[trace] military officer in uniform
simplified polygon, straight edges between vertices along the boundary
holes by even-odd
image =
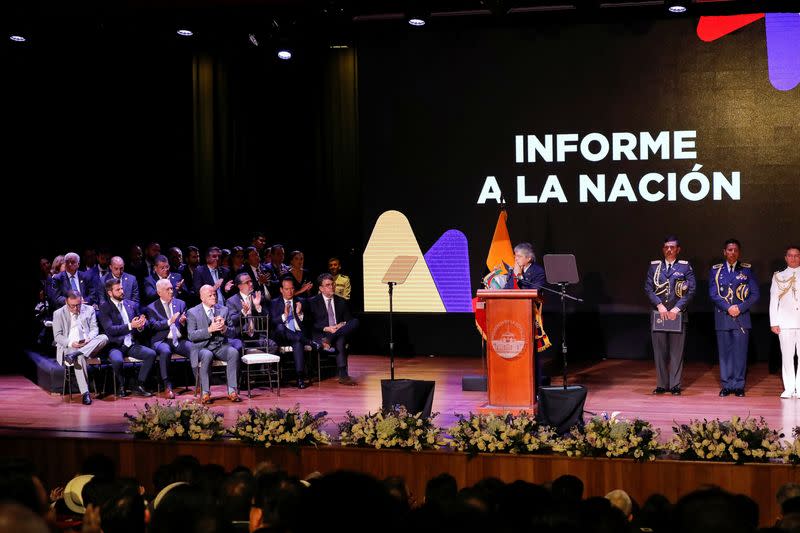
[[[725,262],[712,266],[709,277],[709,294],[715,306],[715,325],[720,363],[721,387],[719,395],[724,397],[732,393],[739,397],[745,396],[745,379],[749,333],[751,327],[750,308],[758,301],[760,294],[758,284],[750,264],[738,261],[741,245],[737,239],[729,239],[724,243],[723,254]]]
[[[800,246],[791,245],[786,249],[785,260],[788,268],[774,273],[772,280],[770,292],[770,324],[772,332],[778,335],[782,354],[782,374],[784,390],[780,397],[786,399],[797,396],[800,386],[794,360],[796,350],[800,347]]]
[[[645,292],[652,305],[662,319],[681,319],[681,328],[679,332],[652,330],[651,334],[657,375],[657,385],[652,394],[663,394],[668,391],[675,395],[680,395],[683,363],[683,351],[686,333],[687,314],[686,309],[694,295],[696,287],[695,273],[688,261],[676,259],[680,252],[680,245],[677,237],[669,236],[664,241],[662,251],[665,259],[651,261],[645,284]],[[652,313],[652,321],[656,321],[656,315]]]

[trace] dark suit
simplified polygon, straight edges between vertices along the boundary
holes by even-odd
[[[138,278],[130,274],[123,272],[120,282],[124,292],[124,297],[126,300],[130,300],[136,303],[138,308],[140,302]],[[109,302],[108,292],[105,289],[105,283],[114,276],[109,272],[103,279],[101,283],[101,290],[103,295],[102,302]]]
[[[218,332],[209,333],[208,328],[212,324],[202,303],[187,311],[187,335],[192,344],[190,357],[192,368],[197,369],[200,364],[201,387],[204,393],[210,393],[209,369],[213,357],[227,362],[227,379],[228,393],[234,392],[237,387],[239,353],[228,341],[227,335],[232,331],[233,325],[227,308],[217,303],[213,309],[213,315],[223,317],[228,328],[225,334]]]
[[[709,294],[715,306],[714,314],[720,364],[721,387],[731,390],[743,390],[745,386],[745,377],[747,362],[747,352],[751,322],[749,309],[761,297],[757,281],[749,263],[737,262],[732,273],[728,269],[727,263],[713,265],[709,275]],[[735,318],[728,315],[728,309],[733,305],[737,305],[741,314]]]
[[[655,260],[650,263],[645,283],[645,292],[655,311],[660,303],[668,309],[678,308],[681,312],[682,327],[680,332],[653,331],[651,326],[651,333],[657,376],[657,387],[669,390],[682,387],[683,350],[685,341],[687,316],[686,309],[695,292],[696,286],[695,276],[691,265],[686,260],[676,260],[670,269],[664,260]]]
[[[305,308],[306,304],[305,300],[301,298],[294,298],[291,302],[292,315],[295,320],[291,323],[295,326],[295,332],[289,327],[289,318],[283,316],[285,309],[285,300],[281,296],[270,301],[269,313],[270,317],[270,323],[275,340],[282,345],[292,345],[296,371],[302,377],[304,369],[304,346],[311,342],[306,336],[303,331],[307,317]],[[293,316],[297,301],[301,303],[301,316]]]
[[[250,347],[254,347],[255,341],[258,340],[260,346],[266,348],[268,353],[277,353],[278,347],[276,343],[272,340],[263,335],[257,338],[246,331],[242,331],[242,322],[243,310],[241,293],[237,292],[229,298],[226,303],[233,326],[233,335],[229,335],[230,341],[233,346],[240,350],[242,349],[242,343],[240,339],[247,340]],[[262,297],[261,304],[261,312],[257,311],[253,305],[248,316],[260,316],[267,317],[269,301]],[[253,341],[252,345],[249,341]]]
[[[159,298],[156,287],[156,284],[159,279],[155,273],[146,277],[143,286],[144,298],[142,302],[143,305],[147,305],[155,301]],[[177,285],[182,279],[181,275],[176,273],[169,273],[168,278],[170,281],[175,292],[173,296],[178,297],[179,293],[183,293],[183,285],[180,291],[176,290]]]
[[[215,281],[209,268],[207,265],[200,265],[195,270],[193,278],[193,287],[196,295],[200,295],[200,288],[205,285],[214,285]],[[217,275],[219,280],[224,280],[228,273],[228,269],[224,267],[217,267]],[[224,288],[224,282],[218,291],[218,304],[224,304],[225,299],[223,294]]]
[[[110,360],[115,373],[121,381],[122,377],[123,358],[126,356],[135,358],[142,361],[139,371],[139,384],[144,383],[154,362],[156,352],[145,345],[147,333],[143,330],[132,329],[125,321],[120,311],[115,303],[110,300],[99,306],[98,318],[101,326],[108,339],[107,347]],[[138,304],[126,298],[122,303],[127,314],[129,322],[138,316]],[[125,339],[130,334],[130,345],[125,345]]]
[[[264,266],[265,272],[269,274],[270,278],[268,289],[273,300],[280,297],[280,281],[282,277],[289,273],[289,266],[282,263],[276,267],[274,264],[270,263]]]
[[[243,273],[248,274],[253,282],[253,290],[262,292],[262,296],[267,297],[262,300],[268,304],[268,300],[272,297],[269,291],[269,284],[271,279],[272,273],[262,267],[261,272],[269,278],[266,284],[262,285],[258,279],[257,270],[252,268],[249,264],[245,264],[236,274],[239,274]]]
[[[544,269],[538,264],[531,262],[528,267],[517,280],[517,289],[538,289],[546,284],[546,278]],[[541,354],[537,353],[535,358],[537,391],[539,386],[547,382],[546,381],[543,370],[543,358]],[[514,284],[515,278],[512,269],[508,276],[504,289],[514,289]],[[536,330],[536,325],[533,323],[534,335]]]
[[[191,353],[191,344],[188,339],[188,335],[186,325],[177,320],[173,324],[179,335],[176,340],[174,331],[172,340],[168,337],[172,329],[168,322],[171,316],[165,308],[162,300],[158,299],[146,307],[145,312],[148,319],[148,326],[152,334],[150,341],[151,348],[158,354],[160,367],[160,377],[165,384],[169,385],[168,372],[168,367],[173,352],[189,358]],[[185,313],[187,308],[185,302],[176,298],[171,301],[172,313]]]
[[[327,333],[322,330],[330,325],[326,301],[321,293],[308,300],[307,306],[312,318],[311,325],[312,339],[320,343],[325,339],[336,351],[336,358],[340,376],[347,375],[347,363],[346,340],[359,326],[359,320],[353,317],[349,309],[347,300],[337,295],[332,295],[334,315],[333,320],[335,324],[347,322],[334,333]]]
[[[48,287],[48,297],[54,308],[55,309],[65,305],[67,291],[73,290],[69,274],[65,271],[57,274],[51,278],[51,282]],[[77,271],[75,275],[78,288],[86,303],[90,305],[97,305],[101,302],[94,279],[94,275],[89,271]]]

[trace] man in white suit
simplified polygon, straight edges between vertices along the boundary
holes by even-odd
[[[770,291],[770,324],[772,332],[778,334],[782,355],[782,373],[784,390],[780,397],[785,399],[796,397],[800,391],[800,382],[795,366],[794,359],[796,350],[800,347],[800,246],[791,245],[786,249],[785,258],[787,265],[786,269],[774,273]]]
[[[96,353],[107,344],[107,335],[99,334],[94,308],[90,305],[82,305],[82,298],[80,293],[71,290],[66,293],[65,305],[54,312],[53,319],[53,330],[57,361],[61,363],[65,359],[74,366],[76,378],[82,397],[82,403],[89,406],[92,402],[88,387],[87,377],[86,358]]]

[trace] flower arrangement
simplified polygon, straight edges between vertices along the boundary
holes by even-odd
[[[313,415],[307,411],[300,413],[299,404],[290,409],[273,408],[268,410],[257,408],[250,408],[244,412],[239,412],[235,425],[228,430],[231,435],[251,444],[262,445],[269,447],[274,444],[287,444],[296,446],[330,444],[329,435],[321,429],[326,420],[327,412],[323,411]]]
[[[518,454],[543,453],[549,452],[555,437],[555,431],[547,426],[540,426],[531,413],[522,412],[516,415],[508,413],[500,415],[494,414],[476,414],[470,413],[468,417],[457,415],[458,421],[448,431],[450,438],[448,445],[456,451],[466,452],[471,455],[487,452]]]
[[[749,462],[766,462],[772,459],[785,458],[786,454],[780,439],[784,436],[769,428],[763,417],[757,420],[749,417],[743,420],[735,416],[730,421],[710,420],[693,420],[688,424],[673,427],[675,435],[668,445],[670,450],[685,459],[734,462],[738,464]]]
[[[610,416],[606,413],[593,418],[582,427],[574,427],[567,436],[556,440],[552,446],[554,451],[577,457],[598,457],[603,456],[611,458],[623,457],[641,461],[653,461],[664,451],[658,441],[660,432],[652,426],[650,422],[641,419],[627,420],[617,417],[618,413],[614,412]]]
[[[785,453],[785,461],[796,465],[800,465],[800,426],[796,426],[792,432],[794,438],[794,442],[786,442]]]
[[[347,420],[339,424],[341,446],[355,446],[381,448],[396,448],[413,450],[436,449],[445,444],[441,428],[434,426],[433,421],[437,412],[426,418],[420,413],[410,414],[404,406],[396,406],[391,409],[384,409],[374,414],[369,413],[362,416],[356,417],[348,410],[346,414]]]
[[[128,420],[128,431],[138,438],[143,438],[151,440],[212,440],[220,438],[224,435],[223,414],[211,411],[208,407],[190,401],[174,404],[170,402],[161,405],[157,400],[154,404],[145,403],[144,409],[137,409],[136,415],[123,414]]]

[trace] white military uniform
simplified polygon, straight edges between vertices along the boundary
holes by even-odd
[[[770,293],[770,327],[780,326],[779,338],[782,355],[782,373],[784,388],[783,397],[796,396],[800,391],[800,380],[794,366],[794,353],[800,346],[800,267],[794,268],[788,268],[777,272],[773,275]]]

